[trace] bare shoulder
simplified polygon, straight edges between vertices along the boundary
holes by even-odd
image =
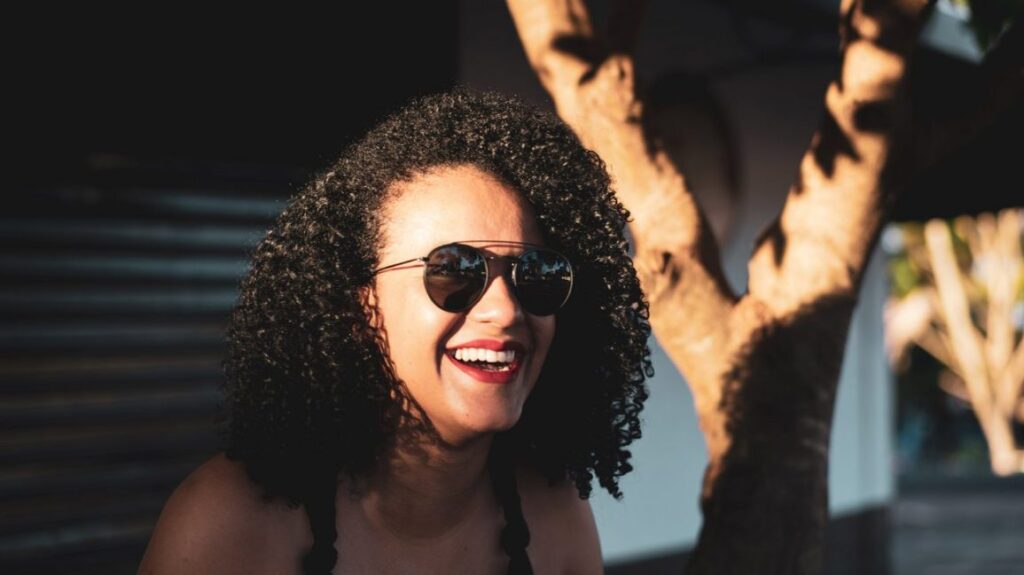
[[[288,507],[283,501],[264,501],[259,487],[250,480],[242,464],[227,459],[222,453],[206,462],[190,474],[177,488],[166,503],[152,535],[139,570],[139,574],[216,573],[248,573],[297,571],[299,550],[304,536],[301,510]]]
[[[518,468],[517,479],[524,514],[531,533],[531,542],[528,549],[535,571],[539,574],[550,573],[554,575],[586,575],[603,573],[603,565],[597,528],[589,502],[580,498],[578,491],[573,483],[566,481],[552,485],[540,474],[525,468]]]

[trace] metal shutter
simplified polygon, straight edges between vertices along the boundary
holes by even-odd
[[[241,166],[177,163],[135,163],[119,157],[95,157],[75,181],[25,192],[0,215],[0,491],[0,570],[6,573],[41,572],[134,573],[157,515],[175,484],[217,448],[213,422],[218,402],[224,322],[235,300],[237,283],[246,269],[247,252],[262,238],[301,173]]]

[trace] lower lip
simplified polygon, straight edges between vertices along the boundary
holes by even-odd
[[[461,362],[455,359],[448,354],[444,355],[459,369],[473,378],[486,383],[503,384],[509,383],[515,376],[520,368],[522,362],[518,361],[513,362],[507,371],[490,371],[476,368]]]

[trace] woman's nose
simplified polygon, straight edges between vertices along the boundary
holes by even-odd
[[[510,272],[512,263],[499,261],[489,262],[496,265],[492,265],[489,283],[481,297],[471,309],[471,316],[478,321],[507,325],[514,323],[523,318],[523,312],[515,295]]]

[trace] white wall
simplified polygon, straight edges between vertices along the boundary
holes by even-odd
[[[592,499],[606,561],[612,562],[692,547],[700,527],[698,499],[706,455],[687,385],[657,344],[651,341],[656,375],[649,383],[651,394],[643,413],[643,438],[632,446],[634,471],[621,480],[622,502],[598,491]],[[734,286],[746,286],[746,263],[759,230],[778,213],[802,155],[821,116],[823,92],[833,72],[830,64],[805,64],[750,71],[717,79],[713,85],[733,124],[742,174],[742,200],[735,233],[723,252],[727,275]],[[835,413],[830,466],[831,512],[840,515],[890,500],[893,494],[891,385],[883,354],[881,312],[886,291],[883,262],[877,252],[866,276],[850,334]],[[667,69],[700,69],[743,56],[724,13],[711,3],[653,0],[638,51],[639,73],[649,78]],[[460,75],[463,85],[515,93],[538,104],[550,105],[528,67],[503,1],[470,0],[462,2]]]

